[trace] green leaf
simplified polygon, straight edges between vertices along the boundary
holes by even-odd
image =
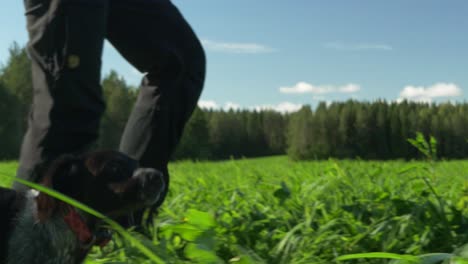
[[[468,259],[464,258],[454,257],[456,258],[451,259],[451,260],[450,264],[468,264]]]
[[[465,244],[465,245],[461,247],[456,250],[455,250],[454,254],[457,256],[464,258],[468,260],[468,244]]]
[[[287,199],[290,198],[291,194],[291,192],[289,188],[283,180],[281,183],[281,187],[274,192],[273,195],[280,200],[281,204],[282,203]]]
[[[201,245],[199,244],[189,244],[185,249],[185,254],[188,258],[200,263],[222,263],[222,262],[217,256],[214,251],[210,250],[208,250]]]
[[[196,239],[203,231],[196,227],[187,223],[183,223],[185,224],[176,225],[171,227],[171,231],[180,235],[184,240],[191,241],[195,241]]]
[[[216,222],[215,221],[214,216],[207,212],[204,212],[193,209],[189,209],[186,215],[184,220],[189,224],[194,226],[202,230],[206,230],[216,226]]]
[[[338,261],[367,258],[377,258],[388,259],[403,260],[415,263],[419,263],[419,258],[411,255],[401,255],[392,253],[378,252],[374,252],[372,253],[364,253],[356,254],[344,255],[337,258]]]

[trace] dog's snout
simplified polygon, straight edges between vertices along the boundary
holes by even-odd
[[[155,169],[151,168],[139,168],[134,172],[133,177],[138,181],[140,192],[140,199],[147,205],[151,205],[157,202],[161,196],[165,188],[165,184],[166,184],[164,180],[163,173]]]
[[[163,181],[163,176],[161,172],[155,169],[151,168],[138,168],[133,174],[133,178],[135,178],[139,180],[142,185],[143,186],[144,186],[148,184],[154,184],[159,181]]]

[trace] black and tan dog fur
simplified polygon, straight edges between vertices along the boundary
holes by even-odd
[[[23,193],[0,187],[0,263],[15,264],[19,263],[38,264],[66,264],[82,263],[94,241],[80,241],[79,237],[70,227],[64,219],[72,212],[76,213],[91,233],[96,232],[100,226],[97,219],[45,194],[32,190]],[[161,173],[152,169],[139,169],[136,161],[120,153],[112,151],[104,151],[90,153],[79,157],[71,156],[64,156],[54,161],[38,175],[40,184],[58,191],[83,203],[104,214],[114,218],[125,215],[132,211],[149,206],[157,202],[165,184]]]

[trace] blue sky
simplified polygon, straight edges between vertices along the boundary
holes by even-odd
[[[406,98],[410,100],[439,102],[444,101],[468,101],[468,0],[394,0],[390,1],[378,0],[296,0],[292,1],[270,0],[174,0],[176,4],[202,40],[208,57],[208,73],[205,87],[200,104],[204,106],[253,108],[258,107],[268,107],[284,111],[296,110],[301,104],[315,105],[320,101],[345,100],[351,98],[362,100],[386,99],[390,101]],[[0,61],[5,62],[8,48],[14,40],[23,45],[27,41],[22,1],[6,1],[0,11]],[[141,76],[116,53],[110,46],[106,44],[103,72],[108,72],[112,67],[125,77],[130,84],[137,85]]]

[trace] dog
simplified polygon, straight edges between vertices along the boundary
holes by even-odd
[[[25,264],[75,264],[82,263],[92,246],[105,243],[109,238],[108,232],[102,232],[99,220],[84,212],[46,194],[31,190],[24,192],[18,192],[10,189],[0,188],[0,259],[0,264]],[[64,155],[52,162],[47,167],[39,171],[39,183],[64,194],[114,219],[125,216],[135,210],[140,210],[156,203],[159,199],[165,187],[163,175],[155,169],[139,168],[137,161],[123,154],[113,151],[98,151],[79,156]]]

